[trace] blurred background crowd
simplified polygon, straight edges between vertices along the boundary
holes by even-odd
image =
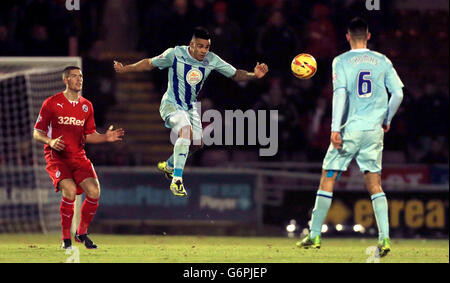
[[[210,76],[199,97],[205,109],[231,110],[264,109],[279,109],[279,153],[269,160],[321,162],[329,144],[332,100],[331,67],[332,58],[350,49],[345,37],[347,23],[353,16],[363,16],[369,23],[372,36],[368,47],[387,55],[392,61],[405,86],[403,102],[392,123],[392,129],[385,138],[385,163],[448,163],[448,17],[448,9],[437,8],[423,0],[420,10],[401,5],[401,1],[381,1],[380,11],[367,11],[364,1],[238,0],[217,1],[211,0],[111,0],[81,1],[80,11],[67,11],[64,0],[1,0],[0,5],[0,56],[82,56],[85,79],[84,95],[94,103],[97,126],[100,128],[111,122],[108,115],[114,107],[123,102],[120,98],[122,76],[114,75],[112,59],[118,58],[129,64],[143,58],[157,56],[169,47],[188,44],[195,26],[205,26],[212,35],[212,51],[239,69],[253,70],[256,62],[266,62],[271,70],[265,79],[248,83],[236,83],[216,73]],[[138,146],[122,145],[113,156],[97,148],[88,147],[90,157],[96,165],[155,165],[144,159],[139,160]],[[290,72],[290,61],[298,53],[311,53],[318,61],[318,73],[311,80],[298,80]],[[157,99],[148,102],[157,103],[165,90],[167,82],[167,71],[154,71],[141,79],[152,83],[151,89]],[[215,147],[215,154],[224,155],[208,163],[204,156],[208,149],[191,161],[198,165],[213,165],[225,161],[239,161],[227,147]],[[253,152],[256,160],[261,160],[250,146],[247,152]],[[156,144],[150,139],[147,146]],[[164,127],[161,119],[157,127]],[[168,135],[164,143],[169,145]]]

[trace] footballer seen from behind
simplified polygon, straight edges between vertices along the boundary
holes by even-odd
[[[268,65],[257,63],[253,72],[237,69],[223,60],[217,55],[210,51],[211,44],[210,33],[205,29],[198,26],[194,31],[189,45],[176,46],[168,49],[160,55],[153,58],[144,59],[134,64],[124,66],[121,62],[114,61],[114,67],[117,73],[121,73],[152,70],[156,67],[160,69],[168,69],[168,85],[167,90],[163,96],[160,107],[160,114],[167,128],[170,128],[178,134],[178,138],[175,143],[173,154],[165,161],[158,163],[157,167],[171,182],[170,189],[173,194],[179,196],[187,196],[182,177],[187,157],[203,146],[201,118],[196,107],[197,96],[211,72],[215,71],[235,81],[248,81],[263,78],[268,71]]]
[[[333,62],[333,98],[331,136],[331,142],[323,162],[321,179],[311,219],[311,232],[301,241],[297,243],[297,247],[310,248],[321,248],[321,229],[332,201],[334,183],[347,168],[350,162],[355,159],[364,177],[365,186],[370,195],[379,232],[378,251],[381,257],[387,255],[391,248],[389,236],[388,205],[386,196],[381,186],[382,156],[384,134],[389,131],[392,119],[401,103],[403,98],[403,84],[396,72],[390,60],[383,54],[367,49],[367,42],[371,36],[366,22],[360,18],[355,18],[350,22],[346,36],[347,40],[351,46],[351,50],[336,57]],[[386,88],[392,96],[389,100]]]
[[[46,99],[43,103],[34,129],[33,139],[44,144],[44,151],[47,164],[46,169],[53,182],[56,192],[61,191],[62,195],[60,210],[62,233],[62,247],[67,250],[72,248],[71,234],[70,230],[74,213],[74,204],[76,196],[85,192],[86,196],[81,209],[81,221],[75,235],[75,240],[84,244],[87,249],[96,249],[97,245],[88,237],[87,230],[93,219],[99,205],[100,187],[97,175],[91,162],[87,157],[84,148],[85,143],[95,143],[114,142],[122,140],[124,129],[113,130],[111,125],[104,135],[97,132],[94,117],[93,105],[81,95],[83,80],[81,68],[74,66],[69,66],[63,72],[62,78],[66,86],[65,91],[54,95]]]

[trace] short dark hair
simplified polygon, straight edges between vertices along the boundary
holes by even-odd
[[[211,38],[209,33],[208,30],[202,27],[197,27],[194,29],[193,38],[198,38],[208,40]]]
[[[368,23],[363,19],[359,17],[354,17],[350,22],[348,26],[348,32],[352,38],[353,39],[358,40],[362,40],[367,39],[368,29]]]
[[[70,73],[70,71],[75,70],[81,70],[81,68],[76,66],[70,66],[66,67],[63,71],[63,75],[62,73],[63,79],[67,77]]]

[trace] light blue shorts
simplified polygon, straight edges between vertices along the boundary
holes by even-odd
[[[335,149],[331,143],[324,159],[322,168],[327,171],[331,170],[338,171],[346,171],[351,161],[355,158],[361,172],[381,173],[382,167],[382,157],[384,133],[383,129],[380,126],[380,129],[368,131],[357,131],[347,132],[343,131],[341,134],[342,144],[342,149]]]
[[[175,104],[168,101],[163,101],[160,107],[160,113],[162,118],[165,122],[165,126],[170,129],[178,135],[180,129],[186,126],[190,126],[192,130],[193,136],[193,141],[198,141],[202,139],[202,126],[201,119],[196,107],[194,107],[190,110],[186,110]]]

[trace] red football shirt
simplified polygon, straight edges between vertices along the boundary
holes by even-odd
[[[49,137],[53,139],[62,136],[65,146],[63,151],[58,151],[51,149],[49,145],[44,145],[44,150],[47,160],[59,157],[64,158],[82,158],[86,155],[84,148],[86,136],[97,131],[94,119],[94,113],[92,103],[81,96],[77,104],[71,102],[65,97],[63,93],[58,93],[46,99],[41,108],[37,121],[34,128],[44,133]]]

